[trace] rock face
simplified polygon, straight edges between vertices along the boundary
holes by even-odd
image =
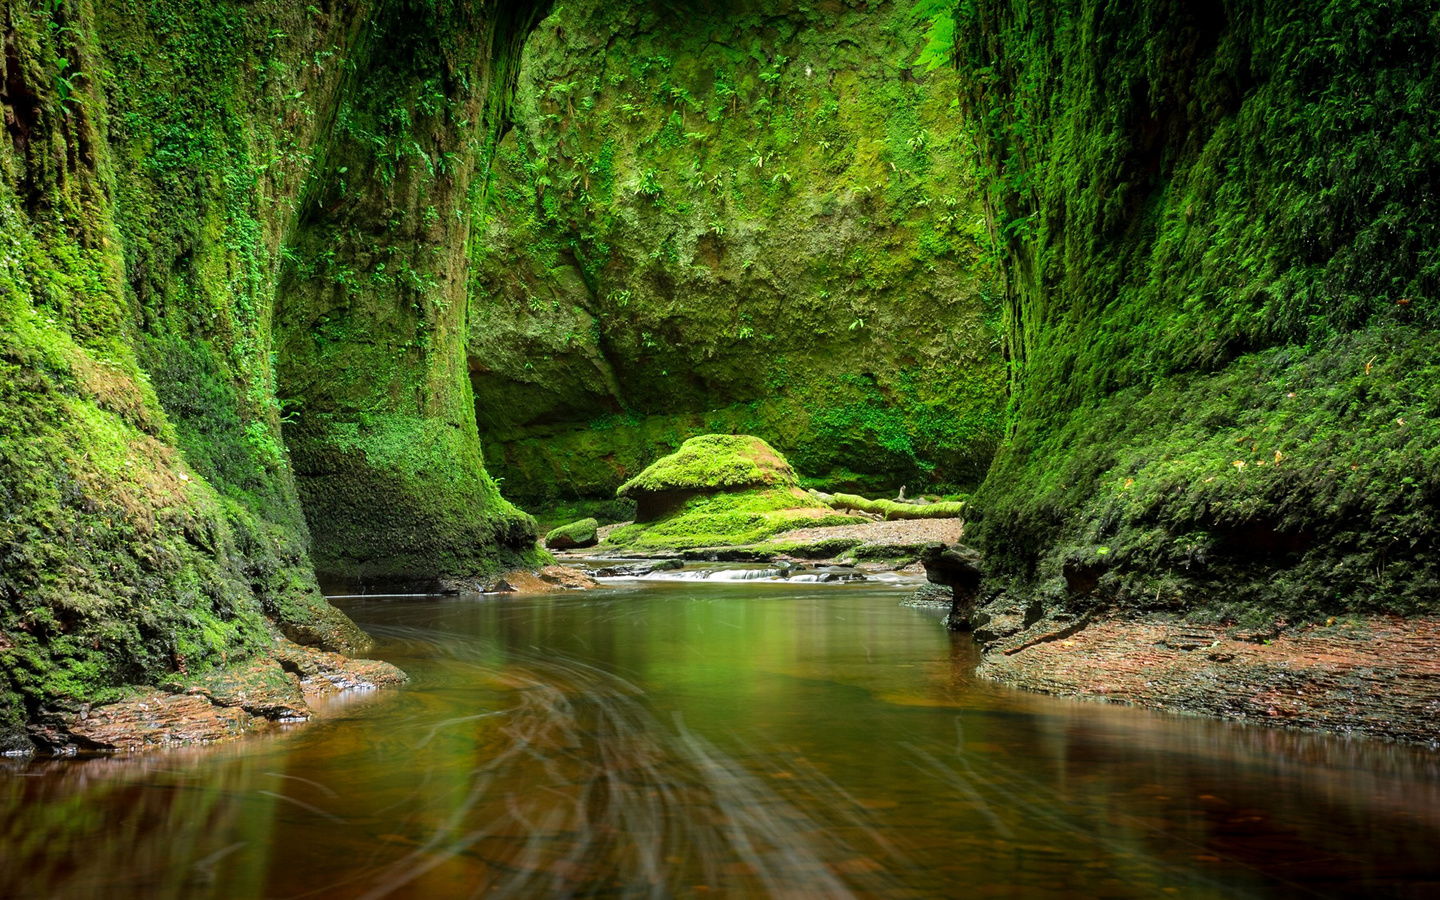
[[[516,127],[499,146],[476,263],[468,352],[487,464],[516,501],[540,504],[558,498],[601,498],[692,435],[713,432],[757,434],[829,489],[892,496],[899,485],[946,494],[978,483],[1003,432],[1003,369],[996,330],[1001,290],[992,278],[982,214],[952,106],[956,74],[910,68],[924,37],[907,4],[776,0],[679,5],[568,1],[536,31],[525,52],[516,100]]]
[[[545,539],[546,547],[553,550],[563,550],[592,547],[598,542],[598,521],[593,518],[586,518],[555,529],[548,533]]]
[[[0,747],[13,748],[25,723],[54,722],[179,676],[197,677],[269,657],[275,633],[331,650],[363,653],[369,639],[319,595],[312,563],[382,576],[424,565],[442,574],[472,574],[533,552],[534,522],[504,502],[483,469],[463,348],[469,192],[488,136],[498,133],[514,61],[541,4],[518,0],[482,5],[347,0],[311,5],[290,0],[34,3],[0,0],[0,100],[6,126],[0,140],[0,632]]]
[[[963,117],[993,178],[987,197],[1008,279],[1005,331],[1012,365],[1014,429],[974,500],[969,540],[986,551],[991,575],[1047,602],[1174,610],[1202,606],[1223,615],[1440,611],[1440,422],[1434,386],[1440,374],[1440,205],[1440,144],[1410,137],[1440,131],[1440,50],[1429,0],[1403,0],[1366,10],[1363,26],[1348,1],[1310,6],[1152,0],[1115,6],[1098,0],[1047,0],[1043,4],[964,4],[935,32],[958,52]]]

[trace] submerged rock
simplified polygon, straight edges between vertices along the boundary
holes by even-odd
[[[592,570],[590,574],[596,578],[635,577],[641,577],[659,571],[672,571],[684,568],[684,561],[677,559],[668,559],[650,562],[617,565]]]
[[[824,583],[839,582],[859,582],[867,580],[867,576],[858,569],[846,566],[827,566],[817,570],[817,580]]]

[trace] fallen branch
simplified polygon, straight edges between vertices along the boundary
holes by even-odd
[[[903,503],[891,500],[871,500],[860,496],[840,493],[831,494],[810,490],[811,496],[837,510],[851,510],[879,516],[886,520],[959,518],[962,514],[965,504],[961,502],[945,502],[925,504]]]

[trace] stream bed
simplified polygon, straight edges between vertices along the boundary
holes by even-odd
[[[377,654],[412,675],[402,690],[340,697],[314,722],[236,744],[123,758],[0,760],[0,897],[17,898],[884,897],[1440,897],[1440,753],[1430,749],[1267,729],[1021,693],[974,679],[977,652],[968,636],[947,634],[936,611],[899,606],[913,585],[796,583],[729,576],[715,578],[618,579],[595,591],[535,597],[353,598],[335,602],[380,640]]]

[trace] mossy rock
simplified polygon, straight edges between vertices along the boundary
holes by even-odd
[[[586,518],[555,529],[548,533],[545,539],[546,547],[552,550],[565,550],[591,547],[598,543],[598,521],[593,518]]]
[[[663,551],[741,546],[763,541],[775,535],[798,528],[853,523],[852,519],[825,506],[796,486],[779,486],[704,494],[692,494],[678,510],[654,522],[640,522],[617,529],[607,537],[606,545],[639,551]]]
[[[699,436],[686,441],[677,452],[658,460],[618,489],[617,496],[635,500],[637,504],[636,521],[641,523],[657,520],[680,509],[692,498],[701,495],[758,488],[795,487],[799,483],[794,471],[782,455],[760,438],[747,435],[712,435]],[[812,501],[800,505],[815,506]]]

